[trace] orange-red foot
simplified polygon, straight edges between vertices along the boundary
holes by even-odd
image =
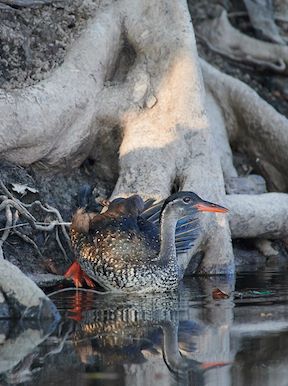
[[[77,261],[75,261],[66,272],[64,275],[67,278],[72,278],[74,284],[78,289],[78,287],[82,287],[85,282],[88,287],[95,288],[95,284],[91,278],[84,272]]]
[[[71,314],[69,314],[68,318],[77,321],[81,321],[82,319],[83,304],[82,299],[82,293],[81,293],[78,291],[77,290],[74,297],[73,308],[70,310]]]

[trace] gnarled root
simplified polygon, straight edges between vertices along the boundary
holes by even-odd
[[[288,195],[283,193],[265,193],[267,194],[255,195],[226,195],[226,205],[230,208],[229,219],[232,235],[235,238],[246,238],[259,237],[273,239],[282,238],[286,238],[288,234],[288,224],[287,220],[288,206]]]
[[[9,314],[5,316],[16,318],[27,319],[38,319],[38,320],[59,318],[56,308],[46,295],[39,289],[36,284],[22,273],[19,269],[9,262],[1,258],[0,263],[0,276],[1,280],[0,285],[0,290],[9,308]],[[0,303],[0,311],[4,305],[5,304]]]
[[[197,29],[197,36],[201,39],[214,51],[224,55],[236,61],[245,62],[273,70],[273,71],[282,73],[287,71],[288,57],[288,47],[280,44],[269,43],[252,38],[240,32],[231,25],[228,19],[226,10],[220,16],[212,20],[204,21]]]
[[[207,102],[208,112],[219,152],[225,181],[232,181],[237,188],[237,172],[233,165],[230,142],[236,150],[243,151],[248,154],[256,170],[258,169],[266,178],[267,183],[270,189],[281,191],[288,191],[288,175],[286,166],[288,161],[287,153],[288,139],[288,121],[244,83],[227,75],[222,73],[201,59],[202,68],[207,94]],[[249,194],[236,194],[226,195],[225,204],[230,209],[229,216],[229,222],[233,238],[252,238],[287,239],[288,231],[285,218],[288,212],[288,195],[283,193],[265,193],[265,185],[255,177],[248,182],[248,175],[246,185],[258,182],[263,185],[254,187],[255,190],[260,189],[260,194],[251,194],[251,188]],[[245,181],[245,177],[240,178]]]
[[[270,41],[279,44],[285,44],[284,39],[280,36],[278,28],[274,20],[274,16],[272,0],[266,0],[261,2],[256,2],[252,0],[244,0],[245,5],[247,9],[251,23],[255,30],[258,35],[260,32],[260,37],[264,37]]]
[[[279,113],[248,86],[242,82],[232,77],[221,72],[213,67],[201,59],[201,63],[206,89],[213,97],[223,116],[230,143],[236,149],[248,154],[255,167],[263,174],[267,181],[270,190],[283,191],[288,191],[288,175],[286,166],[288,163],[288,138],[287,134],[288,130],[288,119]],[[227,175],[233,176],[231,171]]]
[[[56,240],[60,249],[68,262],[69,259],[60,239],[58,228],[59,226],[65,239],[67,245],[71,250],[71,245],[69,236],[66,227],[71,224],[64,222],[60,213],[57,209],[52,207],[47,204],[43,205],[40,201],[35,201],[30,204],[25,204],[15,197],[5,186],[1,180],[0,183],[0,188],[5,195],[0,196],[0,211],[5,209],[6,217],[6,223],[5,228],[0,229],[3,233],[0,240],[0,259],[4,257],[2,248],[4,243],[11,233],[15,234],[25,242],[31,244],[35,249],[38,255],[42,256],[42,255],[35,241],[22,231],[20,229],[29,225],[34,230],[46,232],[56,231]],[[30,213],[28,209],[32,210],[34,206],[38,206],[42,212],[50,215],[52,214],[57,219],[46,222],[37,221],[35,217]],[[23,221],[21,223],[20,218],[21,217]]]

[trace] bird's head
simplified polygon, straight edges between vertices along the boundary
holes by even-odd
[[[202,199],[196,194],[192,192],[185,191],[181,191],[174,194],[168,197],[165,201],[161,210],[161,214],[167,209],[173,210],[179,218],[182,217],[195,214],[199,212],[209,212],[224,213],[228,212],[228,209],[223,207],[219,205]]]

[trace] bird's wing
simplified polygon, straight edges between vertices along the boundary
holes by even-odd
[[[182,253],[186,252],[193,247],[195,241],[198,237],[201,229],[199,223],[198,219],[194,216],[186,216],[179,220],[177,223],[175,234],[175,238],[176,252],[177,256]]]
[[[187,252],[194,245],[194,241],[198,238],[200,231],[199,223],[197,217],[196,219],[195,214],[183,217],[177,223],[175,234],[175,238],[176,252],[177,256],[182,253]],[[144,209],[142,213],[141,212],[141,217],[148,221],[153,223],[153,225],[157,227],[159,232],[160,223],[159,221],[160,217],[161,209],[164,203],[164,200],[154,204],[155,201],[151,200],[147,200],[144,204]]]
[[[141,212],[141,217],[150,222],[151,222],[159,227],[159,221],[161,209],[163,205],[165,200],[163,200],[157,203],[154,202],[156,201],[152,199],[148,199],[150,200],[145,201],[144,205],[144,209],[142,213]]]

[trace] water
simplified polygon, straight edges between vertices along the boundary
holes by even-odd
[[[263,386],[288,385],[288,298],[287,273],[262,272],[255,274],[241,274],[237,279],[236,284],[223,278],[187,278],[177,293],[142,296],[126,296],[97,295],[90,293],[65,292],[53,297],[63,320],[57,325],[20,324],[14,325],[6,321],[0,321],[0,385],[54,385],[157,386],[187,385],[206,386]],[[217,296],[216,289],[225,293]]]

